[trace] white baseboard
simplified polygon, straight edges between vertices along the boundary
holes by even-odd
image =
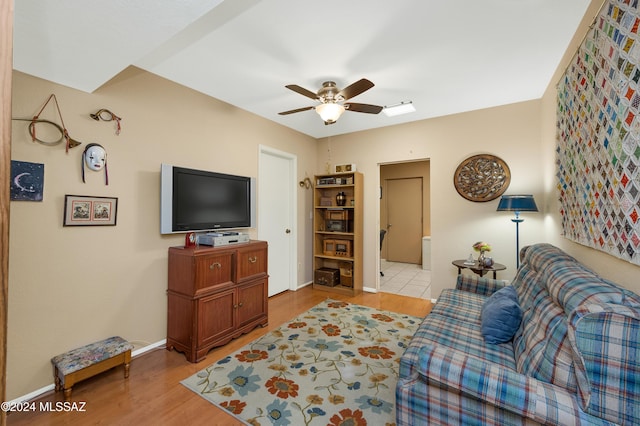
[[[23,402],[27,402],[37,398],[45,393],[50,391],[55,390],[55,384],[50,384],[46,386],[14,399],[8,402],[10,407],[18,404]],[[135,357],[152,350],[160,347],[166,346],[166,338],[160,341],[152,344],[148,344],[142,348],[132,351],[132,357]]]
[[[135,357],[142,354],[157,348],[166,346],[166,339],[162,340],[152,344],[149,344],[139,349],[132,351],[132,357]]]
[[[55,389],[55,384],[51,384],[46,386],[22,396],[8,402],[9,407],[15,406],[21,403],[30,401],[38,397],[43,394]]]
[[[295,290],[296,291],[311,285],[314,283],[311,281],[305,283],[299,284]]]

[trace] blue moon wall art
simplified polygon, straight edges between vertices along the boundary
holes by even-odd
[[[11,160],[11,173],[10,200],[17,201],[43,201],[44,174],[44,164],[17,161]]]

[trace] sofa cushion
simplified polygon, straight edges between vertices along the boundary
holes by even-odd
[[[526,292],[532,284],[543,285],[554,302],[563,309],[567,317],[580,306],[593,303],[609,303],[630,305],[629,299],[638,304],[638,296],[609,281],[605,280],[560,249],[549,244],[537,244],[523,249],[523,263],[513,284],[517,288],[521,282]],[[523,299],[522,290],[518,290],[521,301]],[[527,295],[523,298],[531,300]],[[522,305],[523,310],[528,307]]]
[[[510,341],[520,326],[522,318],[522,312],[518,303],[517,294],[513,286],[508,286],[499,290],[492,295],[484,302],[481,312],[481,331],[484,338],[487,343],[494,344],[504,343]]]
[[[427,345],[450,347],[467,355],[506,367],[515,371],[516,367],[514,359],[512,344],[488,344],[484,339],[480,331],[479,323],[474,323],[442,315],[430,313],[425,319],[412,339],[401,360],[400,369],[400,377],[409,377],[418,364],[418,354],[421,348]]]
[[[502,365],[514,370],[516,366],[514,361],[513,346],[509,344],[492,345],[487,343],[483,338],[480,329],[480,316],[482,304],[488,298],[471,293],[450,289],[444,289],[432,310],[426,317],[412,338],[401,360],[399,373],[400,377],[409,377],[418,363],[418,351],[427,344],[441,344],[467,353],[472,356]]]
[[[527,303],[528,308],[523,310],[523,325],[514,338],[514,350],[518,372],[534,377],[534,378],[560,386],[572,392],[576,392],[576,380],[572,349],[567,337],[567,320],[563,310],[552,301],[545,289],[536,293],[536,297]]]
[[[601,278],[578,263],[572,264],[557,264],[547,269],[543,275],[544,281],[552,298],[564,309],[566,315],[570,315],[576,308],[583,305],[593,303],[608,303],[621,304],[624,297],[620,287],[612,285]]]
[[[431,314],[438,314],[471,322],[480,322],[480,308],[487,299],[487,297],[473,293],[451,289],[444,289],[441,293],[436,304],[432,307]]]
[[[494,293],[496,291],[506,286],[509,282],[501,280],[492,279],[487,276],[481,276],[474,274],[458,274],[456,281],[456,290],[459,290],[487,297]]]

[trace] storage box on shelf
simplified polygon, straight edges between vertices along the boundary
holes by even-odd
[[[315,176],[314,197],[314,279],[313,288],[317,289],[348,294],[356,294],[362,292],[363,280],[362,268],[363,243],[363,175],[357,172],[349,173],[319,175]]]

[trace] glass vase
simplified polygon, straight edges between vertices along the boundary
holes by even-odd
[[[478,257],[478,264],[480,268],[484,268],[485,262],[485,251],[481,251],[479,256]]]

